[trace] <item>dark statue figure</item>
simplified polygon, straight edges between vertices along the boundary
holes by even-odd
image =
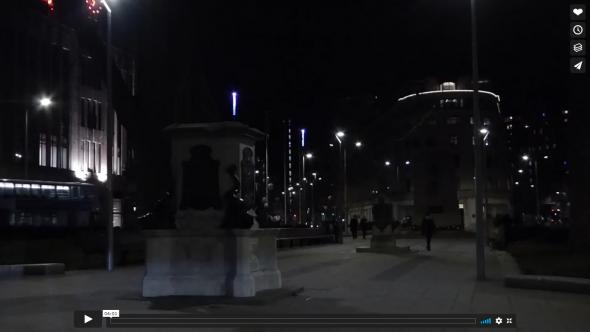
[[[254,206],[255,200],[255,175],[254,154],[252,148],[247,147],[242,150],[242,158],[240,167],[241,173],[241,195],[245,203],[250,207]]]
[[[224,219],[222,225],[223,228],[238,228],[247,229],[251,228],[254,223],[254,218],[248,212],[250,207],[240,196],[240,189],[241,185],[237,173],[237,167],[234,165],[230,165],[226,171],[232,180],[232,188],[224,194],[224,201],[226,208]]]
[[[219,161],[212,159],[211,154],[212,151],[210,147],[205,145],[195,145],[190,149],[191,156],[190,160],[182,162],[182,176],[183,180],[182,187],[182,198],[179,209],[183,210],[187,209],[204,210],[209,208],[220,209],[221,203],[218,177]]]
[[[376,227],[382,232],[389,226],[392,225],[393,220],[392,207],[390,204],[386,204],[383,198],[381,196],[377,203],[373,206],[372,210],[374,222]]]

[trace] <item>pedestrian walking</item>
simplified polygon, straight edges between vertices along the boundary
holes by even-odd
[[[429,212],[424,218],[422,224],[422,232],[426,239],[427,249],[429,251],[431,251],[431,240],[434,233],[436,227],[435,224],[434,220]]]
[[[357,238],[358,228],[358,216],[354,215],[350,222],[349,226],[352,234],[352,238],[355,239]]]
[[[362,219],[361,217],[360,225],[362,233],[363,240],[364,239],[366,239],[367,232],[368,226],[368,222],[366,218],[367,217],[363,217]]]

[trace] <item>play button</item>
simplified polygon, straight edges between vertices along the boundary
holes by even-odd
[[[102,320],[101,311],[74,311],[74,326],[77,328],[100,328],[102,325]]]

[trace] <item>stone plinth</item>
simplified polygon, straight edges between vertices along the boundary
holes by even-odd
[[[370,247],[357,247],[356,252],[360,253],[364,252],[381,253],[394,253],[392,254],[410,252],[409,246],[401,247],[397,246],[394,231],[389,225],[385,230],[381,231],[377,227],[373,227],[372,234],[373,234],[370,241]]]
[[[255,296],[258,291],[282,288],[281,274],[277,265],[276,237],[279,229],[242,230],[236,229],[216,229],[214,230],[160,230],[146,231],[146,270],[143,282],[143,297],[153,297],[179,295],[248,297]]]

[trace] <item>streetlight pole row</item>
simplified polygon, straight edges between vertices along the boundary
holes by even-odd
[[[479,134],[481,126],[481,116],[479,106],[479,73],[478,54],[477,31],[477,15],[476,0],[471,0],[471,20],[472,56],[473,112],[473,134],[475,142],[474,147],[474,161],[475,166],[474,171],[475,178],[474,185],[475,197],[476,231],[476,270],[477,280],[485,280],[485,271],[484,232],[485,228],[483,214],[483,194],[482,190],[483,170],[482,159],[483,141]]]

